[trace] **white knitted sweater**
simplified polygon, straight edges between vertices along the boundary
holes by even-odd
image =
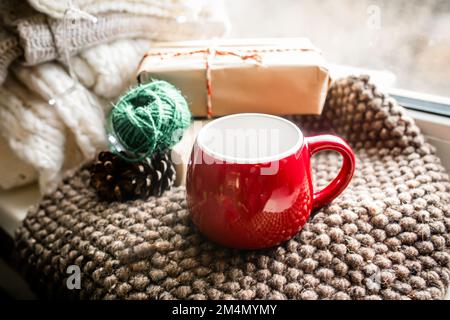
[[[31,67],[15,65],[0,91],[0,134],[9,146],[2,146],[5,152],[11,152],[15,154],[0,157],[0,187],[9,188],[29,182],[36,171],[42,192],[52,190],[60,179],[63,170],[75,168],[85,160],[92,159],[99,150],[105,148],[106,142],[103,123],[105,116],[111,105],[111,101],[117,97],[133,82],[135,71],[142,56],[151,44],[146,40],[120,40],[110,44],[102,45],[88,50],[75,59],[76,71],[81,83],[75,86],[72,92],[64,92],[75,84],[61,63],[51,62]],[[19,165],[10,163],[18,158],[22,161]],[[53,106],[47,102],[51,99],[55,100]]]
[[[200,16],[214,18],[210,13],[219,14],[222,10],[216,10],[215,6],[222,5],[219,0],[126,0],[35,0],[27,0],[37,11],[45,13],[54,18],[62,18],[66,10],[71,3],[78,8],[91,14],[96,14],[108,12],[123,12],[135,14],[140,14],[153,15],[163,17],[169,17],[178,16],[187,19],[194,19]]]
[[[42,189],[54,187],[54,183],[58,181],[64,157],[65,129],[57,114],[52,109],[43,99],[38,96],[33,94],[22,85],[11,77],[9,77],[0,89],[0,132],[8,143],[11,148],[22,161],[33,167],[38,171],[40,185]],[[3,165],[7,174],[11,167]]]

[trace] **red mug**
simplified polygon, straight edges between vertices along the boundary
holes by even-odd
[[[352,178],[355,166],[355,157],[351,148],[342,138],[331,135],[324,135],[305,137],[295,124],[285,119],[271,115],[252,113],[245,113],[227,116],[211,121],[199,131],[189,161],[186,180],[187,200],[190,215],[194,223],[201,233],[211,240],[225,246],[246,249],[252,249],[272,247],[290,239],[304,226],[312,211],[329,203],[345,189]],[[342,168],[335,179],[325,189],[313,192],[310,157],[321,150],[333,150],[339,152],[343,158]]]

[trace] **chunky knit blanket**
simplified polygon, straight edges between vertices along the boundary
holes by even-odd
[[[292,240],[271,249],[256,251],[242,251],[223,248],[210,242],[199,234],[189,219],[183,186],[173,189],[161,197],[120,203],[108,203],[99,201],[93,189],[89,187],[89,173],[85,168],[65,179],[55,192],[44,197],[41,203],[30,211],[16,237],[18,263],[35,289],[43,296],[72,296],[85,299],[438,299],[444,297],[450,282],[450,240],[449,179],[433,149],[424,139],[415,124],[395,102],[379,92],[366,78],[351,77],[336,82],[330,90],[323,115],[319,117],[299,117],[294,119],[307,133],[332,132],[343,136],[353,145],[357,158],[355,175],[347,190],[331,204],[317,211],[305,226]],[[335,175],[340,165],[339,157],[333,153],[320,153],[312,160],[316,188],[324,187]],[[81,290],[66,290],[67,268],[71,265],[79,266],[81,273]]]

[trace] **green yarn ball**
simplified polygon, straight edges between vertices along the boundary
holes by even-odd
[[[191,115],[186,101],[177,88],[165,81],[156,80],[148,83],[139,85],[131,89],[119,99],[112,109],[108,116],[107,123],[107,129],[110,146],[111,151],[123,157],[120,152],[124,150],[127,155],[127,160],[134,161],[139,161],[146,157],[151,156],[154,152],[162,151],[171,147],[181,139],[184,132],[190,124],[191,120]]]

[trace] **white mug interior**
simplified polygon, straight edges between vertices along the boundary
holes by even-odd
[[[230,163],[264,163],[280,160],[297,152],[303,144],[303,135],[298,126],[286,119],[272,115],[256,113],[242,113],[222,117],[211,121],[200,130],[197,137],[197,145],[203,152],[216,159]]]

